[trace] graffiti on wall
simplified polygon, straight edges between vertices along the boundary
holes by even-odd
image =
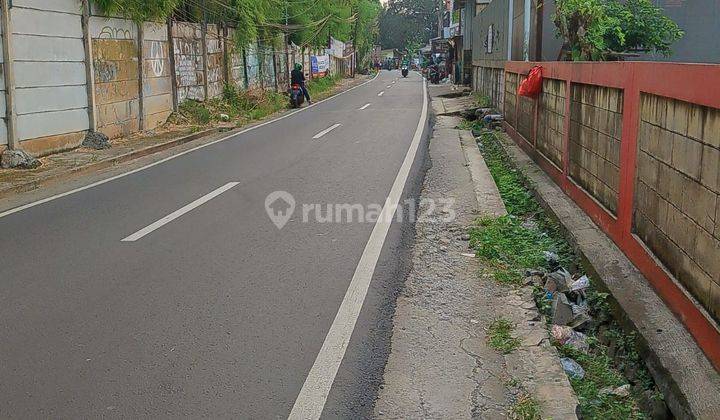
[[[117,28],[109,25],[103,27],[100,31],[98,38],[103,39],[129,40],[134,39],[132,33],[129,29],[125,28]]]
[[[494,52],[500,51],[501,45],[501,34],[499,30],[495,29],[495,26],[491,24],[488,27],[487,33],[483,45],[484,45],[486,54],[491,54]]]
[[[150,41],[150,55],[149,59],[150,67],[155,77],[159,77],[163,75],[165,64],[165,56],[164,49],[165,47],[163,41]]]
[[[181,102],[187,99],[204,100],[204,87],[203,62],[201,40],[193,38],[177,38],[174,43],[174,50],[176,69],[176,76],[178,91],[178,98]]]

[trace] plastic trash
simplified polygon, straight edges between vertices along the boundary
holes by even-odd
[[[570,286],[570,290],[576,292],[584,291],[586,289],[590,286],[590,281],[587,275],[583,275],[583,276],[573,282]]]
[[[580,332],[575,331],[570,327],[565,326],[553,325],[551,332],[553,336],[553,338],[563,345],[568,345],[580,351],[585,352],[589,351],[589,345],[587,342],[587,336]]]
[[[571,378],[580,379],[584,378],[585,372],[581,366],[574,360],[569,358],[564,357],[560,359],[563,368],[567,375],[571,377]]]
[[[541,66],[534,66],[530,71],[526,79],[522,81],[518,89],[518,95],[523,96],[530,97],[534,97],[538,95],[542,90],[542,85],[543,79]]]

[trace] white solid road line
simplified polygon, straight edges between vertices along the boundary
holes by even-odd
[[[370,103],[368,103],[359,108],[359,110],[363,110],[367,108],[372,104]]]
[[[379,97],[384,95],[384,93],[386,92],[383,91],[379,92],[377,96],[379,96]]]
[[[374,227],[355,271],[348,289],[322,346],[289,415],[289,419],[296,420],[320,419],[329,393],[340,365],[342,361],[368,291],[371,280],[384,243],[418,150],[427,118],[427,91],[423,79],[423,103],[421,115],[412,141],[379,217]]]
[[[313,139],[318,139],[322,137],[333,130],[341,126],[341,124],[337,123],[325,129],[313,136]]]
[[[381,72],[378,72],[373,78],[347,90],[307,106],[270,120],[228,135],[219,139],[212,141],[178,153],[141,167],[80,187],[32,202],[10,209],[0,213],[0,218],[2,218],[21,211],[67,196],[119,179],[155,166],[218,143],[225,141],[234,137],[262,127],[271,124],[312,108],[324,102],[331,100],[370,83],[376,80]]]
[[[185,214],[202,205],[239,184],[239,182],[229,182],[223,186],[209,193],[164,217],[123,239],[122,242],[134,242]]]

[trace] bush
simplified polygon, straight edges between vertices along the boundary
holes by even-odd
[[[557,34],[565,40],[565,50],[573,61],[598,61],[621,58],[624,53],[641,52],[659,53],[667,56],[671,55],[671,45],[683,36],[684,32],[670,19],[664,15],[662,9],[647,0],[557,0],[554,20],[557,30]]]

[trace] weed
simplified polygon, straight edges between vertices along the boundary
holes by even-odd
[[[307,86],[308,92],[313,100],[316,100],[324,96],[324,94],[334,87],[337,83],[340,78],[336,76],[327,76],[325,77],[313,79],[307,82]]]
[[[547,268],[544,251],[558,252],[563,244],[545,234],[535,227],[526,227],[519,218],[512,216],[504,216],[496,219],[486,218],[480,219],[476,227],[470,229],[470,246],[476,250],[476,254],[487,261],[495,270],[495,277],[499,282],[507,284],[520,284],[523,278],[524,269],[531,268],[539,269]]]
[[[521,273],[525,268],[545,268],[543,250],[553,251],[559,256],[560,264],[565,267],[574,267],[577,263],[577,257],[563,236],[558,223],[548,217],[531,194],[527,178],[515,167],[494,133],[486,131],[480,137],[479,146],[508,210],[509,216],[493,220],[481,219],[471,231],[471,244],[476,250],[477,255],[486,260],[494,271],[494,277],[501,282],[517,284],[522,280]],[[612,325],[604,335],[615,343],[615,359],[620,361],[617,365],[607,352],[607,348],[590,332],[588,336],[589,353],[584,353],[567,346],[559,346],[560,353],[577,361],[585,371],[584,379],[569,379],[579,399],[582,417],[590,419],[610,418],[639,419],[645,417],[638,407],[636,395],[622,397],[600,392],[603,388],[620,386],[628,382],[620,372],[627,367],[636,369],[636,381],[651,390],[654,386],[651,376],[642,362],[636,345],[637,340],[634,334],[625,335],[617,325]],[[592,284],[587,293],[587,301],[594,318],[600,322],[611,321],[612,316],[607,294],[597,291]],[[551,303],[542,287],[533,288],[533,294],[541,313],[549,316]],[[517,418],[516,408],[513,408],[513,415]]]
[[[180,104],[179,109],[180,113],[190,120],[191,123],[206,125],[211,121],[211,117],[210,112],[206,106],[206,105],[198,101],[192,100],[185,100]]]
[[[604,388],[610,387],[614,388],[626,384],[626,379],[613,366],[613,360],[606,354],[605,348],[592,341],[591,353],[587,354],[568,346],[563,346],[558,349],[563,356],[574,358],[585,370],[585,377],[581,379],[569,378],[580,402],[580,410],[583,418],[593,419],[608,418],[639,419],[646,418],[640,410],[632,396],[622,397],[600,392]]]
[[[492,103],[491,98],[478,92],[474,92],[474,98],[476,102],[478,107],[483,108],[487,108],[492,106]]]
[[[541,420],[541,409],[538,402],[528,394],[521,394],[512,408],[510,414],[510,419],[521,420]]]
[[[488,331],[489,345],[502,354],[507,354],[515,350],[520,344],[520,340],[511,335],[514,328],[511,322],[503,318],[499,318],[489,325]]]

